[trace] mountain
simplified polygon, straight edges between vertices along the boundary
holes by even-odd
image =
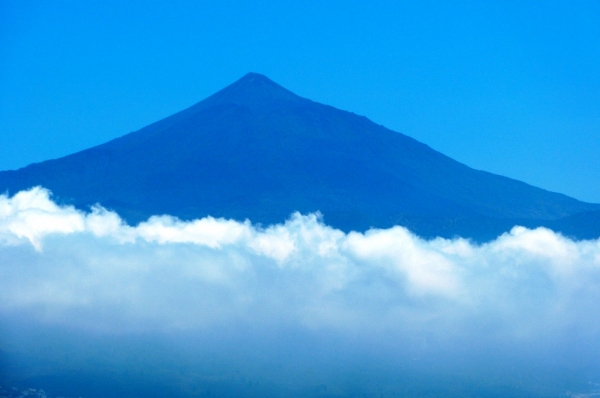
[[[579,238],[600,237],[600,205],[582,202],[558,193],[549,192],[515,180],[470,168],[401,133],[392,131],[361,116],[299,97],[260,74],[249,73],[231,85],[191,107],[139,130],[98,146],[61,158],[30,165],[18,170],[0,172],[0,192],[13,193],[37,185],[49,188],[59,202],[85,209],[97,203],[116,211],[132,225],[156,214],[171,214],[185,220],[209,215],[250,221],[265,225],[282,222],[294,211],[305,213],[320,211],[326,223],[345,231],[404,225],[424,237],[461,235],[481,242],[490,239],[518,224],[532,227],[547,226]]]

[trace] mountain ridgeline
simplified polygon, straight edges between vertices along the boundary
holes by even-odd
[[[481,242],[492,239],[516,225],[531,227],[544,226],[579,239],[597,238],[600,234],[600,206],[534,187],[519,181],[470,168],[409,137],[376,124],[364,117],[299,97],[260,74],[249,73],[233,84],[189,108],[141,129],[101,145],[58,159],[33,164],[18,170],[0,172],[0,192],[11,194],[38,185],[50,189],[58,202],[86,209],[97,203],[120,214],[128,223],[135,224],[153,215],[170,214],[186,220],[208,216],[229,218],[267,225],[284,222],[295,210],[304,214],[319,211],[327,224],[345,231],[403,225],[424,238],[461,236]]]

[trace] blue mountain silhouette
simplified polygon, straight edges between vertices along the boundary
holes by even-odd
[[[483,241],[493,238],[517,224],[531,227],[546,226],[578,238],[600,237],[600,206],[534,187],[519,181],[470,168],[405,135],[376,124],[364,117],[299,97],[260,74],[249,73],[231,85],[189,108],[132,133],[95,147],[61,158],[30,165],[18,170],[0,172],[0,192],[13,193],[37,185],[49,188],[59,202],[85,209],[97,203],[116,211],[129,223],[134,224],[156,214],[171,214],[185,220],[209,215],[250,221],[265,225],[282,222],[294,211],[305,213],[320,211],[326,223],[346,231],[404,225],[424,237],[452,237],[457,235]]]

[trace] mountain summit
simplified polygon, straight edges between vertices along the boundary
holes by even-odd
[[[238,81],[213,95],[200,103],[202,107],[206,107],[227,104],[234,104],[246,107],[254,111],[262,111],[277,108],[286,105],[297,105],[303,103],[311,103],[312,101],[302,98],[272,81],[265,76],[257,73],[248,73]]]
[[[97,203],[116,211],[131,224],[157,214],[170,214],[185,219],[213,216],[253,221],[265,225],[282,222],[293,212],[321,212],[326,223],[346,231],[403,225],[425,237],[460,235],[481,241],[490,239],[518,224],[528,226],[547,226],[580,238],[600,236],[600,223],[589,222],[600,215],[600,205],[581,202],[561,194],[549,192],[515,180],[470,168],[409,137],[377,125],[366,118],[300,97],[260,74],[249,73],[231,85],[189,108],[134,132],[101,145],[58,159],[30,165],[19,170],[0,172],[0,191],[15,192],[38,185],[50,188],[58,201],[86,209]]]

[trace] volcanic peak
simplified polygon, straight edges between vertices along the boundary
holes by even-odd
[[[250,72],[235,82],[197,104],[198,107],[202,109],[218,105],[233,104],[246,107],[254,111],[263,111],[303,103],[311,103],[312,101],[300,97],[261,74]]]

